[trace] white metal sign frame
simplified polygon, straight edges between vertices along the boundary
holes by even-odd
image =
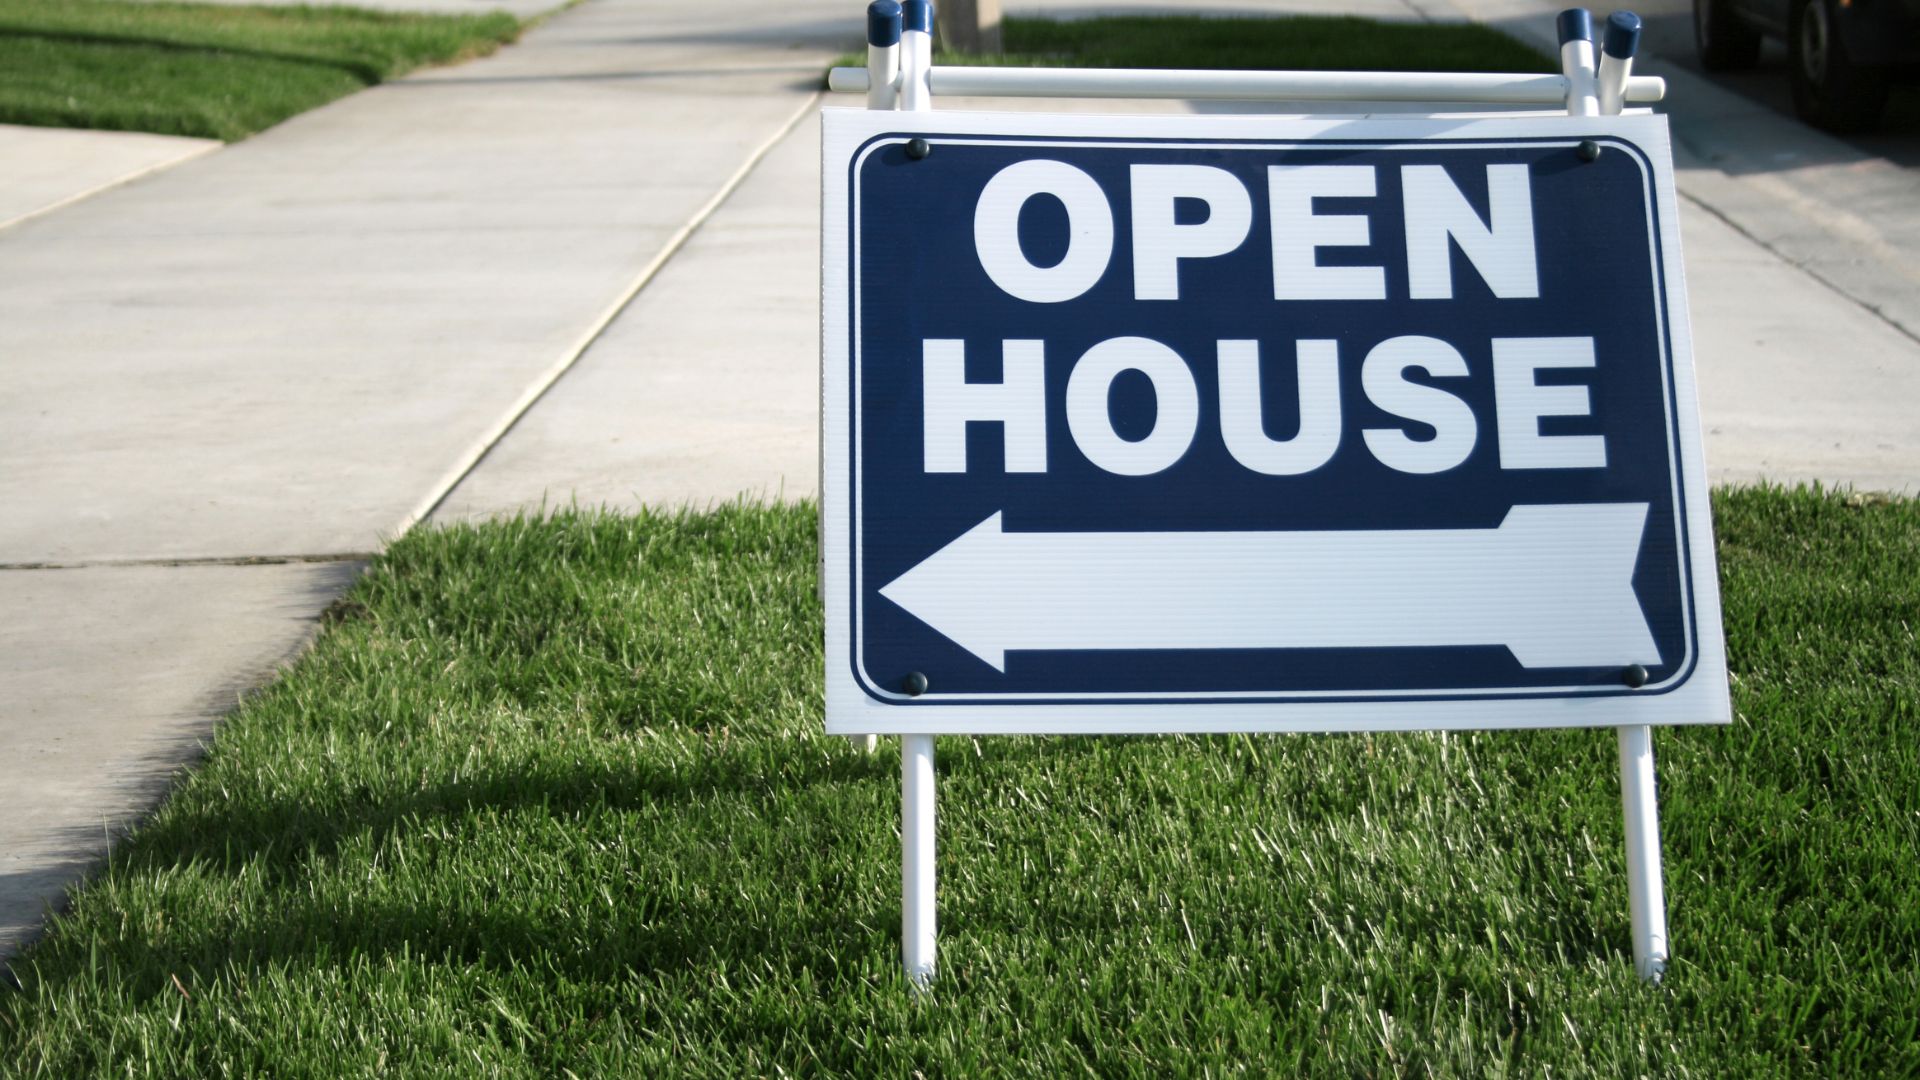
[[[1605,55],[1596,57],[1590,15],[1579,8],[1562,14],[1562,76],[935,68],[931,64],[932,9],[928,0],[878,0],[868,6],[869,66],[833,70],[830,87],[865,94],[869,110],[928,111],[933,91],[986,96],[1236,98],[1292,101],[1409,101],[1552,104],[1576,117],[1592,117],[1576,131],[1523,118],[1374,121],[1369,137],[1404,138],[1410,146],[1441,136],[1497,143],[1525,135],[1620,146],[1643,163],[1648,196],[1664,236],[1649,236],[1671,287],[1668,409],[1675,464],[1687,482],[1675,518],[1688,535],[1679,544],[1692,585],[1692,665],[1674,688],[1646,687],[1655,693],[1276,705],[1219,701],[1196,705],[1146,703],[1131,718],[1117,719],[1114,704],[1050,705],[1013,710],[956,703],[945,710],[890,706],[884,693],[859,685],[848,660],[852,616],[841,599],[846,596],[854,540],[844,515],[824,512],[827,507],[844,507],[853,496],[857,463],[848,460],[850,374],[838,361],[858,345],[836,301],[849,297],[847,180],[832,167],[850,159],[861,143],[904,126],[896,119],[849,123],[848,115],[831,109],[823,150],[828,165],[823,204],[823,595],[828,598],[828,731],[865,736],[871,750],[875,732],[902,736],[902,961],[912,979],[932,978],[935,960],[934,845],[934,734],[1176,732],[1178,731],[1354,731],[1446,728],[1616,726],[1619,754],[1636,968],[1643,978],[1657,981],[1668,959],[1650,724],[1725,723],[1730,715],[1665,125],[1617,115],[1625,102],[1656,101],[1665,93],[1661,80],[1631,76],[1631,60],[1638,37],[1639,19],[1618,12],[1608,21]],[[1271,121],[1256,117],[1075,117],[1070,134],[1122,142],[1162,134],[1182,140],[1272,138]],[[1057,118],[997,114],[945,114],[941,136],[1030,138],[1066,134]],[[1285,130],[1294,138],[1351,124],[1351,118],[1295,122]]]
[[[1157,694],[1135,690],[980,694],[918,694],[862,669],[858,643],[865,633],[858,601],[877,583],[860,580],[861,515],[829,514],[823,523],[828,630],[828,731],[839,734],[1073,734],[1549,728],[1723,722],[1728,708],[1719,616],[1702,461],[1671,186],[1655,182],[1671,168],[1663,123],[1652,117],[1369,120],[1366,144],[1344,142],[1352,122],[1325,118],[1078,116],[975,112],[943,114],[929,152],[948,145],[1151,149],[1157,138],[1177,138],[1180,150],[1260,152],[1306,146],[1319,150],[1450,150],[1522,146],[1571,150],[1585,140],[1636,163],[1649,209],[1647,244],[1658,339],[1670,347],[1661,358],[1673,531],[1665,542],[1675,554],[1683,608],[1694,632],[1666,678],[1631,688],[1623,684],[1274,692],[1193,690]],[[861,341],[842,313],[860,311],[860,242],[845,239],[860,193],[848,180],[868,155],[910,140],[888,116],[858,109],[827,112],[824,152],[832,162],[854,162],[827,180],[823,292],[833,309],[823,337],[824,489],[829,507],[860,505],[862,473],[858,408]],[[1455,553],[1441,606],[1451,614],[1474,604],[1473,593],[1496,594],[1514,559],[1503,534],[1526,525],[1518,510],[1501,529],[1373,534],[1137,534],[1139,545],[1207,550],[1179,562],[1186,578],[1204,578],[1210,552],[1224,559],[1222,540],[1285,546],[1284,558],[1330,580],[1326,591],[1342,594],[1308,608],[1337,608],[1346,622],[1365,597],[1366,568],[1354,540],[1367,537],[1417,563],[1420,550],[1445,546]],[[1549,529],[1548,548],[1581,555],[1612,539],[1616,507],[1524,507],[1569,518],[1568,526]],[[1255,574],[1210,589],[1228,606],[1237,588],[1246,607],[1271,622],[1276,605],[1260,605]],[[1569,609],[1556,615],[1555,628],[1581,638],[1595,633]],[[1077,536],[1056,575],[1098,560],[1074,556],[1094,547]],[[1005,614],[1016,623],[1042,618],[1046,599],[1022,606]],[[996,521],[987,521],[971,535],[982,545],[1001,540]],[[1297,598],[1315,592],[1310,581],[1288,580],[1279,591]],[[1626,520],[1628,549],[1639,545],[1639,520]],[[1484,573],[1470,574],[1460,563],[1481,562]]]

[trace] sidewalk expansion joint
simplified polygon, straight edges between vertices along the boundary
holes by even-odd
[[[544,396],[583,357],[630,304],[780,143],[793,133],[824,97],[824,91],[814,91],[770,137],[757,146],[745,160],[643,266],[637,275],[563,355],[522,393],[495,425],[465,452],[436,486],[397,525],[392,534],[397,537],[431,516],[464,480],[475,471],[491,451]]]
[[[225,148],[227,144],[218,140],[203,140],[209,144],[172,159],[146,165],[123,175],[106,180],[84,190],[63,196],[54,201],[0,221],[0,230],[7,230],[53,213],[113,190],[179,166]],[[118,134],[113,132],[102,132],[107,135]]]
[[[1845,300],[1861,309],[1903,337],[1920,346],[1920,334],[1876,305],[1850,292],[1840,284],[1828,278],[1807,262],[1790,256],[1754,233],[1711,204],[1694,195],[1678,191],[1680,197],[1716,219],[1741,236]]]
[[[259,566],[297,564],[323,564],[371,561],[378,553],[366,552],[345,552],[341,553],[180,557],[124,558],[0,562],[0,572],[23,570],[66,570],[123,567]]]

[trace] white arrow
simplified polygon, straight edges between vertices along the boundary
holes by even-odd
[[[1515,505],[1497,529],[1257,532],[1008,533],[997,512],[880,590],[891,601],[1002,672],[1007,650],[1246,649],[1505,645],[1525,668],[1659,663],[1660,657],[1631,584],[1647,510],[1646,503]]]

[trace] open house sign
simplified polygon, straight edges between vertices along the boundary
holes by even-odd
[[[824,138],[823,488],[830,731],[895,733],[1327,730],[1725,722],[1726,680],[1666,129],[1658,117],[1308,120],[1236,116],[1170,118],[827,110]]]

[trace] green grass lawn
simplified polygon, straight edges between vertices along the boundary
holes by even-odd
[[[867,755],[823,731],[813,508],[730,507],[708,515],[589,515],[417,531],[396,543],[332,612],[315,649],[226,720],[203,762],[76,896],[72,911],[0,981],[0,1076],[1124,1075],[1915,1076],[1920,1057],[1920,502],[1738,489],[1715,496],[1737,719],[1729,728],[1665,729],[1657,736],[1675,963],[1658,989],[1632,976],[1613,737],[1605,731],[1369,736],[941,739],[941,972],[930,997],[910,994],[898,969],[898,754]]]
[[[1003,54],[980,56],[937,51],[936,64],[964,64],[1262,70],[1464,71],[1551,73],[1559,70],[1548,58],[1502,33],[1476,24],[1388,23],[1354,17],[1301,16],[1243,17],[1158,15],[1101,17],[1079,20],[1009,17],[1003,20]],[[841,66],[865,66],[864,51],[836,61]]]
[[[421,66],[482,55],[518,37],[520,22],[503,13],[463,16],[392,14],[333,7],[244,7],[103,0],[0,0],[0,123],[142,131],[236,140],[311,108]]]

